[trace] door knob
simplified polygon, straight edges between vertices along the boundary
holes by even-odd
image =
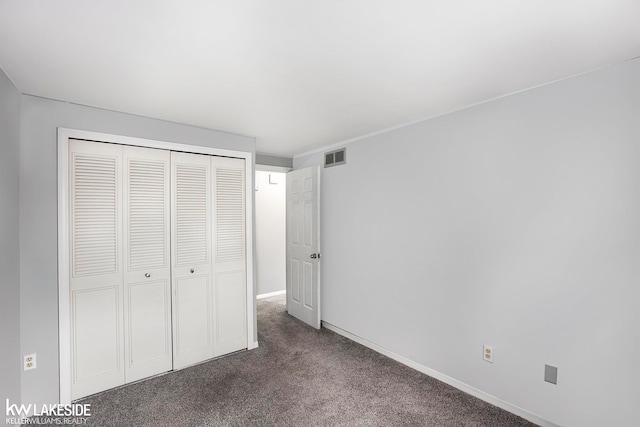
[[[150,278],[151,277],[150,273],[145,273],[145,275],[143,275],[147,278]]]
[[[313,253],[315,254],[311,254],[310,257],[312,259],[318,259],[320,258],[320,254],[318,253]]]
[[[194,267],[193,269],[192,267],[190,270],[190,273],[194,273],[195,271]]]

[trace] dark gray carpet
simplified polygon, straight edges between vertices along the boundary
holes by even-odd
[[[258,301],[258,323],[259,349],[238,353],[182,370],[86,398],[80,403],[92,403],[92,414],[87,425],[104,426],[234,426],[238,425],[281,426],[534,426],[528,421],[486,403],[327,330],[316,331],[286,314],[284,296]]]

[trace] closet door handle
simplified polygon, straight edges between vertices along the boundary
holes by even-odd
[[[149,273],[145,273],[145,275],[143,275],[147,278],[150,278],[151,276],[151,274]]]
[[[190,273],[194,273],[195,271],[195,269],[194,268],[190,268]]]

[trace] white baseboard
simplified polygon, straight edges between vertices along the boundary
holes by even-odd
[[[260,299],[267,298],[274,296],[281,295],[286,293],[286,290],[282,290],[280,291],[276,291],[274,292],[261,294],[256,296],[256,299]]]
[[[250,350],[257,348],[259,347],[258,341],[252,341],[254,342],[249,342],[247,349]]]
[[[559,427],[559,426],[524,409],[511,404],[462,382],[407,358],[384,348],[376,344],[358,336],[352,334],[332,324],[322,321],[322,326],[334,332],[360,344],[401,363],[422,373],[437,379],[462,391],[500,408],[519,416],[527,420],[543,427]]]

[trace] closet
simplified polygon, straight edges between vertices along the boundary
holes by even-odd
[[[221,355],[247,348],[247,279],[245,225],[245,160],[241,159],[69,139],[68,162],[69,207],[69,276],[71,359],[71,398],[75,399],[174,369],[178,369]]]

